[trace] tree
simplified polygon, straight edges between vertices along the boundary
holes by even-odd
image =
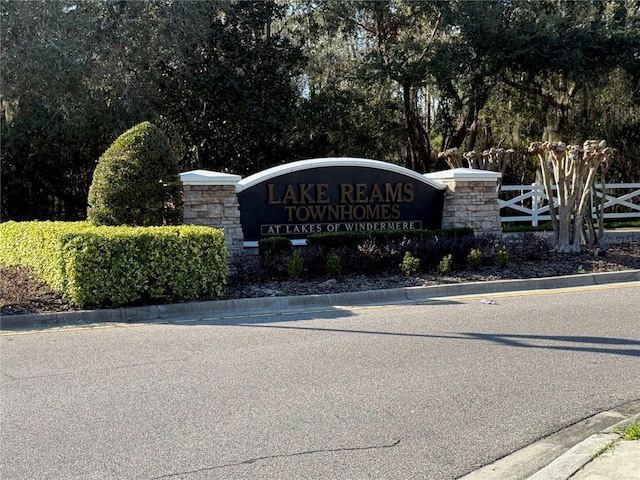
[[[297,94],[295,79],[304,60],[300,50],[277,31],[284,15],[284,8],[272,1],[242,1],[238,2],[223,2],[210,6],[204,5],[199,8],[215,8],[204,27],[206,33],[195,41],[178,61],[165,66],[162,73],[162,87],[166,94],[163,98],[166,118],[175,125],[187,147],[185,163],[193,167],[248,174],[285,161],[289,146],[287,140],[295,120]]]
[[[552,141],[573,141],[578,138],[579,131],[573,125],[573,116],[580,101],[584,101],[595,92],[590,88],[617,68],[622,68],[640,80],[640,8],[636,2],[595,1],[588,2],[521,2],[512,12],[509,43],[513,51],[509,66],[502,75],[502,81],[512,87],[535,97],[546,105],[549,111],[545,139]]]
[[[179,172],[178,162],[172,151],[166,136],[159,128],[149,122],[144,122],[135,126],[117,138],[108,150],[101,156],[93,176],[93,181],[89,190],[87,219],[95,225],[136,225],[140,226],[180,224],[182,220],[182,213],[180,196],[181,188],[178,176]]]
[[[608,167],[615,153],[614,149],[606,146],[606,141],[585,141],[582,147],[575,145],[568,146],[560,142],[533,142],[528,150],[538,155],[543,176],[555,238],[555,251],[563,253],[578,253],[582,242],[585,240],[585,229],[586,217],[591,215],[590,196],[599,169]],[[556,192],[551,186],[555,184]]]

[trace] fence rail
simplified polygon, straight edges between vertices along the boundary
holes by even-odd
[[[529,223],[534,226],[538,226],[541,221],[550,221],[549,204],[544,185],[534,184],[530,185],[502,185],[499,201],[502,223],[517,222]],[[606,184],[606,192],[604,206],[604,219],[640,219],[640,183],[617,183],[615,184]],[[596,214],[595,198],[602,199],[601,184],[596,184],[591,207],[592,214]],[[558,198],[554,197],[555,204]]]

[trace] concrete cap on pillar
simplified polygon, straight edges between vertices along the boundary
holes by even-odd
[[[441,182],[446,181],[496,181],[503,175],[499,172],[495,172],[483,170],[467,168],[464,167],[425,174],[425,177]]]
[[[240,181],[242,177],[238,175],[202,170],[196,170],[187,172],[179,174],[180,179],[183,184],[188,185],[236,185],[238,181]]]

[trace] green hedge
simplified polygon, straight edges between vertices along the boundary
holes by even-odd
[[[310,235],[307,239],[307,246],[312,247],[317,247],[334,248],[339,247],[356,248],[368,240],[391,241],[406,239],[423,240],[439,236],[446,238],[465,237],[474,235],[473,228],[465,227],[437,230],[404,230],[382,231],[354,232],[326,233],[322,233]]]
[[[53,290],[62,294],[72,303],[81,307],[115,307],[142,301],[180,301],[219,297],[223,295],[228,269],[226,261],[226,248],[222,231],[199,226],[153,227],[93,227],[87,222],[7,222],[0,225],[0,262],[8,266],[20,264],[33,267],[39,275]]]

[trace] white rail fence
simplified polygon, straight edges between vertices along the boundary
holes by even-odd
[[[517,222],[529,223],[534,226],[538,226],[539,222],[550,221],[548,198],[543,185],[531,184],[533,185],[502,185],[499,201],[502,223]],[[640,220],[640,183],[618,183],[616,184],[606,184],[606,191],[604,207],[604,218],[608,220],[614,219],[623,220]],[[595,197],[602,198],[601,187],[598,183],[595,187]],[[592,195],[592,214],[596,213],[596,207],[594,203],[594,195]],[[558,199],[554,197],[554,201],[556,204]]]

